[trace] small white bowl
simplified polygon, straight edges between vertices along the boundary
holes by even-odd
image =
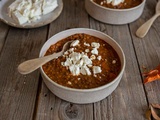
[[[62,40],[62,39],[74,34],[79,33],[83,33],[87,34],[100,38],[105,41],[113,47],[117,53],[120,58],[121,64],[121,70],[118,76],[111,82],[107,84],[96,88],[88,89],[77,89],[65,87],[56,83],[49,78],[45,73],[42,68],[41,66],[40,70],[42,75],[42,77],[46,85],[50,90],[53,93],[60,98],[70,102],[82,104],[89,103],[91,103],[99,101],[105,98],[109,95],[115,90],[118,85],[120,81],[125,68],[125,57],[122,49],[118,44],[117,42],[107,35],[101,32],[95,30],[84,28],[76,28],[74,29],[70,29],[59,33],[50,38],[43,46],[40,52],[40,57],[44,56],[44,55],[51,45],[56,43],[58,41]]]
[[[97,20],[98,20],[105,23],[118,25],[130,23],[138,19],[141,15],[143,11],[146,0],[142,0],[144,1],[139,5],[135,7],[127,9],[113,9],[105,7],[102,6],[96,3],[91,0],[85,0],[85,6],[86,10],[90,16],[91,16]]]

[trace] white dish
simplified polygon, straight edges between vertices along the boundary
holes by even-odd
[[[117,25],[127,24],[132,22],[138,19],[141,15],[143,11],[145,4],[146,0],[143,0],[143,2],[137,6],[131,8],[125,9],[114,9],[101,6],[91,0],[85,0],[85,6],[86,10],[90,16],[91,16],[95,19],[102,22],[110,24]]]
[[[47,76],[43,70],[41,66],[40,70],[42,75],[42,77],[46,85],[50,90],[53,93],[60,98],[70,102],[82,104],[91,103],[99,101],[105,98],[113,92],[117,87],[120,81],[124,71],[125,65],[126,63],[124,54],[122,49],[114,39],[103,33],[92,29],[82,28],[74,28],[76,29],[72,29],[66,30],[55,35],[48,40],[46,42],[43,46],[40,52],[40,57],[44,56],[44,55],[50,46],[63,39],[71,35],[78,33],[83,33],[91,35],[99,38],[102,39],[113,47],[119,56],[120,57],[121,65],[121,70],[118,76],[111,82],[102,86],[96,88],[88,89],[77,89],[65,87],[56,83]]]
[[[34,28],[43,26],[48,24],[55,20],[60,14],[61,13],[63,8],[63,4],[62,0],[57,0],[58,4],[58,6],[55,10],[48,14],[41,16],[41,19],[38,20],[30,23],[26,23],[21,25],[17,23],[11,18],[8,15],[7,9],[10,4],[16,0],[0,0],[0,19],[7,24],[14,27],[21,28]]]

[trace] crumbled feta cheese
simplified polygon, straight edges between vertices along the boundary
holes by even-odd
[[[71,85],[72,84],[69,80],[67,83],[67,84]]]
[[[91,75],[91,73],[88,67],[86,66],[82,66],[81,69],[81,74],[86,75]]]
[[[64,66],[64,62],[61,62],[61,65]]]
[[[70,46],[72,47],[73,45],[73,47],[78,45],[79,44],[79,40],[76,40],[72,42]]]
[[[17,23],[22,24],[27,23],[25,22],[31,23],[29,22],[35,21],[41,18],[40,16],[44,14],[46,14],[52,11],[58,6],[57,1],[58,0],[47,0],[47,3],[46,0],[15,0],[8,8],[8,13],[9,17],[13,18]]]
[[[112,64],[115,64],[116,62],[116,60],[114,60],[113,59]]]
[[[96,56],[93,54],[98,54],[98,52],[97,48],[99,48],[99,43],[94,43],[93,41],[92,46],[93,48],[91,52],[92,54],[89,59],[89,57],[88,57],[87,53],[81,52],[83,53],[75,52],[74,51],[74,46],[78,45],[79,44],[79,40],[74,40],[76,41],[72,42],[72,48],[71,48],[67,51],[64,53],[64,58],[65,56],[66,60],[65,62],[61,62],[62,67],[63,66],[67,66],[65,67],[70,69],[69,70],[74,76],[77,75],[81,74],[86,75],[90,75],[93,73],[90,70],[91,67],[94,74],[102,72],[101,71],[101,67],[97,66],[93,66],[92,64],[92,60],[96,59]],[[85,52],[89,52],[89,49],[86,49]],[[101,59],[101,56],[98,56],[97,59]],[[66,54],[68,55],[65,55]]]
[[[40,16],[42,13],[42,8],[41,10],[42,4],[43,3],[38,2],[37,3],[33,3],[32,8],[30,10],[30,16],[28,17],[33,18],[37,16]]]
[[[95,55],[91,55],[90,58],[92,60],[96,59],[96,56]]]
[[[92,64],[91,58],[90,60],[88,57],[89,56],[84,55],[83,54],[82,59],[85,65],[89,65]]]
[[[89,67],[92,67],[91,63],[90,65],[86,65]]]
[[[93,54],[94,54],[98,55],[98,51],[97,48],[93,48],[91,52]]]
[[[74,51],[74,48],[71,48],[67,51],[72,52]]]
[[[84,51],[88,53],[89,51],[89,49],[87,49]]]
[[[10,18],[12,16],[12,12],[14,12],[14,11],[18,6],[20,2],[20,0],[18,0],[14,2],[8,7],[7,11],[8,9],[8,14]]]
[[[94,77],[97,77],[96,73],[95,75],[94,73]]]
[[[20,24],[23,24],[27,22],[28,20],[28,18],[24,16],[19,12],[18,11],[14,11],[13,13],[12,11],[12,18],[17,22]]]
[[[71,52],[73,53],[69,54],[69,56],[64,63],[62,63],[60,64],[67,67],[68,65],[70,72],[74,75],[79,75],[81,73],[87,75],[91,75],[91,73],[89,69],[86,65],[88,65],[92,64],[92,62],[86,55],[75,52]]]
[[[74,76],[77,75],[81,74],[80,73],[80,68],[76,65],[72,65],[68,67],[70,68],[69,69]]]
[[[68,66],[72,65],[72,60],[69,58],[67,58],[63,65],[64,66]]]
[[[93,42],[92,41],[91,46],[95,48],[99,48],[100,46],[100,44],[95,42]]]
[[[93,72],[94,74],[101,73],[102,69],[101,71],[101,67],[97,66],[93,66]]]
[[[100,56],[99,56],[96,58],[100,61],[102,57]]]
[[[107,4],[109,4],[114,0],[106,0],[107,2]]]
[[[81,54],[76,52],[72,52],[69,56],[73,62],[74,63],[75,63],[80,60],[81,56]]]
[[[75,64],[80,67],[83,66],[84,61],[82,59],[80,60]]]
[[[106,0],[107,2],[107,4],[113,4],[111,5],[115,6],[119,4],[124,2],[124,0]]]
[[[43,3],[42,10],[43,8],[43,15],[46,14],[47,14],[51,12],[58,7],[58,5],[57,0],[44,0]]]
[[[65,55],[69,54],[67,50],[66,52],[64,52]]]
[[[84,41],[84,45],[89,47],[91,45],[89,44],[85,42]]]
[[[103,0],[100,4],[101,5],[105,4],[104,3]]]

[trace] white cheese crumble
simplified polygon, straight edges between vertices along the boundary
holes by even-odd
[[[72,84],[70,81],[66,82],[70,85]]]
[[[89,47],[91,45],[89,44],[85,42],[84,41],[84,45]]]
[[[119,5],[119,4],[124,2],[124,0],[106,0],[107,2],[107,4],[112,4],[114,6]]]
[[[95,48],[99,48],[100,46],[100,44],[95,42],[93,42],[92,41],[91,46]]]
[[[74,51],[74,48],[71,48],[67,51],[72,52]]]
[[[99,56],[96,58],[100,61],[102,57],[100,56]]]
[[[82,55],[82,59],[85,65],[91,65],[92,63],[91,59],[89,59],[87,55]]]
[[[71,64],[73,65],[69,66],[69,69],[74,76],[77,75],[81,74],[80,73],[80,68],[76,65]]]
[[[80,74],[85,75],[90,75],[92,74],[91,70],[92,68],[93,73],[96,74],[101,72],[101,67],[97,66],[93,66],[92,64],[92,60],[96,59],[96,56],[95,55],[91,55],[90,58],[88,57],[87,52],[89,52],[89,49],[86,49],[85,52],[80,52],[82,53],[76,52],[74,52],[75,47],[74,49],[73,47],[74,47],[79,44],[80,41],[78,40],[76,40],[72,42],[70,46],[72,47],[72,48],[71,48],[64,53],[65,55],[66,60],[65,62],[61,62],[61,65],[66,67],[70,69],[69,70],[72,74],[72,75],[76,76]],[[96,49],[100,47],[100,44],[98,43],[93,42],[92,44],[91,44],[93,48],[91,52],[93,54],[97,54],[98,56],[98,50]],[[101,57],[100,55],[99,57]]]
[[[91,50],[87,49],[84,51],[88,53],[88,52]]]
[[[91,52],[93,54],[99,55],[98,54],[98,50],[95,48],[93,48]]]
[[[92,67],[92,65],[87,65],[88,67]]]
[[[81,73],[84,75],[91,75],[91,73],[88,67],[86,66],[82,66],[81,69]]]
[[[115,64],[116,62],[116,60],[114,60],[113,59],[112,64]]]
[[[79,44],[79,40],[76,40],[72,42],[70,46],[73,47],[78,45]]]
[[[90,58],[92,60],[96,59],[96,56],[95,55],[91,55]]]
[[[44,0],[43,3],[42,9],[43,11],[43,15],[47,14],[51,12],[55,9],[57,8],[58,4],[57,5],[57,0]]]
[[[70,53],[67,51],[63,53],[66,55]]]
[[[69,56],[70,60],[71,59],[73,63],[77,63],[81,58],[81,54],[76,52],[72,52]]]
[[[8,13],[9,17],[10,17],[18,23],[20,24],[20,25],[28,22],[29,23],[33,21],[35,21],[41,18],[42,15],[46,14],[51,12],[56,9],[58,5],[57,0],[17,0],[13,2],[8,8]]]
[[[102,69],[101,71],[101,67],[97,66],[93,66],[93,72],[94,74],[101,73]]]

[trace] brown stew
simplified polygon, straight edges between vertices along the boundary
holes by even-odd
[[[57,52],[61,50],[65,42],[66,43],[68,41],[75,40],[79,40],[79,45],[75,46],[75,52],[80,52],[80,53],[86,50],[87,49],[93,49],[91,48],[93,47],[84,45],[84,43],[92,44],[90,43],[95,42],[96,42],[100,44],[100,46],[98,50],[99,51],[98,55],[95,55],[96,57],[101,56],[101,60],[96,59],[92,60],[93,67],[94,66],[100,66],[102,70],[101,73],[93,74],[92,72],[92,75],[84,75],[80,74],[76,76],[73,76],[67,67],[63,66],[61,63],[65,61],[67,59],[63,56],[62,56],[49,62],[44,65],[43,64],[43,69],[47,76],[55,82],[63,86],[70,87],[70,88],[85,89],[95,88],[106,84],[112,81],[117,77],[120,71],[121,67],[121,65],[119,57],[114,49],[108,44],[104,41],[96,37],[88,35],[89,34],[75,34],[73,35],[61,40],[55,44],[50,46],[45,55],[49,55],[55,52]],[[89,52],[87,54],[89,58],[92,54],[93,53]],[[88,68],[91,69],[92,67]]]
[[[110,8],[119,9],[125,9],[132,8],[139,5],[140,4],[141,4],[143,0],[124,0],[124,2],[119,4],[120,5],[114,6],[111,4],[107,4],[107,2],[104,2],[107,0],[93,0],[94,2],[102,6]]]

